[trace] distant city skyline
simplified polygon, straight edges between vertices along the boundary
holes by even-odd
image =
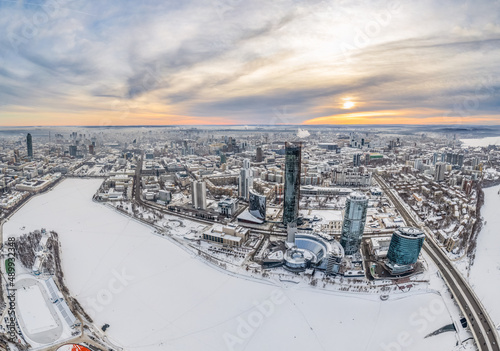
[[[135,1],[97,2],[60,0],[35,3],[16,1],[0,2],[0,30],[5,34],[0,39],[0,126],[216,125],[281,124],[309,125],[326,124],[500,124],[500,66],[500,1],[452,1],[411,3],[400,1],[352,3],[343,1],[309,1],[283,0],[270,2],[233,0],[199,1]]]

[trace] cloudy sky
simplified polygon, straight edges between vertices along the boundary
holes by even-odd
[[[264,124],[500,124],[500,1],[442,1],[244,0],[167,0],[149,1],[127,0],[105,1],[67,0],[0,0],[0,125],[83,125]]]

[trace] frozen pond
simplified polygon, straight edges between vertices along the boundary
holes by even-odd
[[[94,319],[96,326],[111,324],[107,332],[111,340],[129,350],[215,350],[439,350],[453,350],[456,340],[454,333],[446,333],[433,337],[423,338],[428,334],[451,322],[451,317],[440,296],[434,293],[420,293],[396,300],[382,301],[375,297],[363,298],[358,295],[343,295],[326,293],[314,288],[278,287],[231,276],[211,267],[166,239],[153,235],[151,229],[90,199],[100,184],[100,180],[67,179],[47,194],[34,198],[13,216],[4,226],[4,237],[38,229],[56,230],[59,234],[63,249],[62,262],[68,288]]]

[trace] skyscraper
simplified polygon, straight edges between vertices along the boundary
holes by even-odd
[[[404,227],[398,229],[393,233],[387,255],[388,261],[387,265],[393,274],[406,272],[412,269],[414,264],[417,262],[420,252],[424,242],[425,236],[423,232],[420,229],[411,227]]]
[[[259,163],[263,161],[263,154],[262,147],[258,146],[260,147],[257,147],[256,152],[256,162]]]
[[[358,192],[352,192],[347,198],[342,229],[340,242],[344,250],[346,255],[352,255],[358,252],[359,250],[366,220],[366,216],[368,205],[368,198],[364,195]]]
[[[33,152],[32,137],[30,133],[28,133],[27,136],[27,152],[28,158],[32,158],[33,156]]]
[[[302,143],[286,143],[285,145],[285,167],[284,194],[283,217],[283,222],[286,226],[289,223],[297,221],[299,212],[300,188],[301,162],[301,153]]]
[[[262,195],[260,195],[250,190],[249,195],[249,212],[255,217],[259,219],[264,220],[266,219],[266,197]]]
[[[191,196],[192,194],[192,203],[194,208],[199,209],[206,209],[206,183],[203,181],[194,180],[192,183]]]
[[[353,167],[359,167],[361,164],[361,154],[359,153],[353,155]]]
[[[75,157],[76,157],[77,151],[77,146],[75,145],[70,145],[69,148],[69,152],[70,156]]]
[[[240,197],[246,199],[244,200],[249,200],[249,192],[253,187],[253,172],[251,168],[250,167],[250,160],[248,159],[244,159],[243,162],[243,169],[242,167],[240,171],[239,182],[239,189],[238,187]]]
[[[446,163],[440,162],[438,162],[435,166],[435,171],[434,180],[438,182],[440,182],[444,181],[445,177],[445,175]]]

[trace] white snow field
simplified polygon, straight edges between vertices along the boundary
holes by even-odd
[[[229,275],[208,265],[195,256],[165,238],[153,235],[152,229],[91,200],[101,180],[67,179],[47,194],[34,198],[14,215],[4,226],[4,237],[41,228],[58,231],[62,245],[62,263],[68,288],[94,319],[94,323],[99,327],[108,322],[110,326],[106,333],[110,340],[129,351],[176,350],[196,351],[201,350],[368,350],[372,351],[429,350],[455,350],[456,334],[451,332],[425,338],[426,335],[452,322],[452,318],[441,296],[436,293],[415,293],[384,301],[375,296],[369,296],[328,293],[316,288],[293,286],[281,287]]]
[[[498,193],[500,186],[496,186],[484,189],[485,198],[485,202],[481,210],[481,215],[486,222],[478,236],[475,260],[470,270],[469,281],[478,296],[489,313],[492,320],[497,326],[500,322],[500,307],[498,303],[498,293],[500,290],[500,220],[499,212],[500,204],[500,196]]]
[[[17,289],[17,301],[21,315],[28,333],[33,334],[47,331],[57,327],[57,324],[46,304],[47,303],[42,294],[39,287],[36,284],[28,287]]]
[[[489,137],[473,139],[459,139],[465,144],[462,146],[479,147],[485,147],[489,145],[499,145],[500,143],[500,136],[495,136],[497,137]]]

